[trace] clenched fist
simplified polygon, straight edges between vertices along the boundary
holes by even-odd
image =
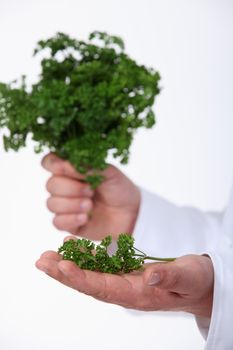
[[[116,240],[118,235],[123,232],[132,233],[138,213],[140,202],[140,193],[136,185],[119,170],[115,167],[110,165],[103,173],[105,179],[99,187],[95,191],[90,188],[90,185],[83,181],[84,176],[77,172],[73,166],[68,162],[59,158],[55,154],[51,153],[43,158],[42,162],[42,166],[52,174],[47,183],[46,187],[51,196],[47,200],[48,209],[55,214],[53,222],[57,229],[67,231],[75,235],[86,237],[93,240],[100,240],[110,233]]]

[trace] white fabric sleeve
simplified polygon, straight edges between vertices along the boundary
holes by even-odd
[[[211,319],[209,320],[200,317],[196,317],[197,324],[202,334],[206,340],[205,350],[233,350],[233,335],[232,331],[233,319],[233,248],[226,244],[223,251],[217,253],[213,252],[208,253],[212,260],[214,267],[215,274],[213,306]]]
[[[202,334],[206,340],[206,350],[233,350],[233,335],[232,331],[233,317],[233,211],[233,203],[229,206],[225,214],[204,213],[194,208],[188,207],[179,207],[160,197],[141,188],[141,203],[139,212],[133,235],[135,239],[135,246],[149,255],[165,257],[175,257],[192,253],[197,254],[201,254],[205,253],[209,255],[213,263],[215,276],[214,287],[214,296],[211,320],[206,318],[196,317],[197,323]]]
[[[147,255],[152,255],[166,257],[176,257],[191,253],[200,254],[207,250],[212,250],[218,245],[220,228],[221,227],[222,215],[217,213],[204,213],[192,207],[179,207],[153,193],[144,189],[140,189],[141,195],[141,202],[139,211],[133,234],[135,240],[135,244],[140,250],[145,251]]]
[[[214,267],[215,276],[214,285],[214,293],[212,313],[209,328],[206,319],[198,317],[196,319],[201,332],[206,339],[206,345],[205,350],[233,350],[233,334],[232,330],[233,320],[233,191],[232,193],[232,197],[223,219],[222,232],[221,240],[215,250],[208,252],[208,254],[212,260]]]

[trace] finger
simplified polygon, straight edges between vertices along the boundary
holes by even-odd
[[[75,289],[83,293],[94,296],[98,294],[99,290],[103,290],[105,286],[104,287],[104,282],[102,277],[100,273],[98,273],[99,277],[100,278],[96,278],[96,284],[91,284],[91,287],[87,278],[87,276],[89,271],[83,270],[81,269],[71,261],[66,261],[62,260],[58,265],[59,270],[64,274],[69,281],[70,286]],[[93,274],[97,275],[97,272]]]
[[[73,198],[69,198],[52,196],[48,198],[47,202],[47,206],[50,211],[56,214],[66,214],[77,213],[81,212],[86,213],[90,212],[93,206],[91,199],[85,197]]]
[[[144,273],[144,280],[148,285],[157,287],[161,289],[165,289],[172,292],[178,293],[184,296],[191,293],[197,296],[202,294],[203,286],[211,286],[213,282],[214,276],[213,268],[211,260],[207,257],[195,255],[187,255],[176,259],[175,261],[167,263],[161,263],[151,264],[146,269]]]
[[[151,288],[143,286],[142,279],[137,276],[127,276],[131,274],[121,276],[82,270],[71,261],[62,260],[59,262],[51,258],[50,254],[46,259],[46,253],[50,253],[52,252],[47,252],[41,255],[43,256],[36,262],[36,267],[44,272],[51,277],[71,288],[105,302],[112,303],[128,308],[132,308],[140,310],[158,310],[162,309],[167,310],[173,306],[177,307],[177,299],[174,300],[174,296],[167,295],[166,299],[162,300],[155,292],[151,293]],[[173,302],[168,303],[170,298]]]
[[[121,276],[90,271],[86,270],[82,270],[73,263],[68,261],[63,260],[57,265],[61,271],[69,280],[70,286],[75,289],[81,292],[103,301],[117,304],[122,305],[126,304],[127,297],[132,289],[132,288],[128,281],[121,277]]]
[[[45,257],[40,257],[40,259],[36,261],[36,264],[35,264],[38,269],[52,276],[57,279],[61,278],[62,273],[60,271],[58,268],[58,261],[44,256]]]
[[[86,271],[82,270],[76,266],[73,262],[69,261],[62,260],[59,262],[53,259],[46,257],[47,251],[41,255],[43,256],[36,262],[36,267],[47,274],[51,277],[68,286],[76,290],[89,295],[95,296],[99,296],[101,291],[103,291],[105,286],[104,282],[102,278],[101,273],[99,274],[101,278],[95,280],[95,283],[90,283],[90,279],[86,277]],[[98,274],[94,273],[96,275]]]
[[[74,232],[76,231],[78,227],[85,225],[88,221],[88,214],[84,213],[79,213],[81,214],[60,214],[55,216],[53,220],[53,223],[55,227],[59,230],[72,232],[73,230]]]
[[[53,260],[58,262],[62,260],[62,256],[56,252],[52,251],[47,251],[43,253],[42,253],[40,257],[40,259],[44,258]]]
[[[134,276],[130,274],[124,275],[119,275],[83,270],[86,273],[80,277],[79,272],[80,269],[74,264],[63,260],[58,264],[59,268],[68,279],[71,287],[81,292],[91,296],[97,299],[108,303],[112,303],[118,305],[128,308],[143,309],[151,310],[151,306],[144,306],[148,303],[147,296],[144,301],[142,301],[143,297],[142,292],[145,288],[143,284],[142,277],[138,275]]]
[[[145,283],[150,286],[155,287],[153,286],[163,289],[176,292],[179,286],[180,281],[182,277],[182,270],[175,260],[174,262],[148,264],[145,269],[143,276]]]
[[[76,241],[77,239],[77,237],[73,235],[68,235],[70,236],[66,236],[63,240],[64,243],[70,240],[72,240]]]
[[[60,158],[55,154],[54,153],[50,153],[44,157],[41,162],[42,167],[52,173],[57,175],[61,175],[70,177],[76,179],[81,180],[85,178],[85,176],[81,174],[67,161]]]
[[[61,283],[66,285],[70,287],[69,282],[65,275],[59,270],[58,265],[58,261],[55,260],[51,258],[41,257],[40,259],[36,261],[35,265],[38,269],[42,271],[51,277],[55,279]]]
[[[83,196],[87,197],[91,197],[95,194],[93,190],[92,191],[89,185],[76,180],[65,178],[67,177],[56,176],[52,176],[47,182],[46,187],[48,192],[54,196],[75,197]]]

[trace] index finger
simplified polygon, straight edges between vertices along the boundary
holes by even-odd
[[[44,157],[41,162],[42,167],[55,175],[61,175],[73,178],[78,180],[82,180],[85,179],[85,176],[79,173],[69,161],[64,160],[60,158],[55,154],[54,153],[50,153]]]
[[[103,301],[122,305],[122,306],[126,304],[127,296],[131,294],[131,299],[132,297],[133,291],[131,283],[126,279],[121,276],[93,271],[86,270],[82,270],[72,262],[65,260],[61,260],[58,265],[59,270],[64,274],[69,281],[70,287],[78,291],[86,294]]]

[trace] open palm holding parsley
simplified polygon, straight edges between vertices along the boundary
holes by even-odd
[[[139,270],[129,273],[113,274],[84,270],[71,261],[64,260],[61,254],[53,251],[47,251],[41,255],[40,259],[36,262],[36,267],[45,272],[50,276],[69,287],[103,301],[120,305],[127,308],[149,311],[156,310],[171,310],[176,311],[181,310],[201,316],[209,317],[212,308],[213,272],[211,260],[207,256],[189,255],[179,258],[172,262],[144,264],[143,270]],[[137,186],[120,171],[113,166],[109,166],[104,173],[105,179],[96,190],[89,189],[91,187],[82,181],[83,175],[79,174],[70,163],[59,158],[52,153],[43,158],[42,166],[53,174],[47,182],[47,189],[50,194],[48,201],[48,208],[55,214],[54,223],[57,228],[77,235],[96,240],[102,240],[108,232],[113,232],[113,239],[117,239],[120,232],[133,232],[140,204],[140,195]],[[66,240],[74,239],[74,236],[68,236]]]

